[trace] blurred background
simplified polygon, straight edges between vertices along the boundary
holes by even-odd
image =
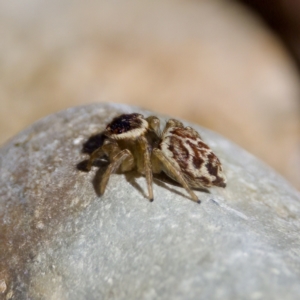
[[[0,145],[35,121],[49,114],[72,106],[97,102],[114,102],[131,104],[196,123],[218,132],[260,158],[279,172],[296,187],[300,190],[300,87],[299,83],[300,39],[300,0],[274,0],[270,1],[248,0],[241,1],[225,0],[110,0],[102,1],[40,0],[8,1],[0,0]]]

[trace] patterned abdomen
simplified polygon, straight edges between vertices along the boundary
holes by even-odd
[[[196,188],[216,186],[222,187],[226,187],[226,179],[220,162],[216,155],[212,151],[202,140],[199,135],[192,129],[188,127],[187,128],[175,127],[170,127],[164,131],[160,145],[160,148],[170,161],[179,168],[188,182],[189,186]],[[166,173],[171,177],[170,174]]]

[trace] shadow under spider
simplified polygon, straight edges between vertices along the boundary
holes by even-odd
[[[124,173],[126,181],[134,188],[140,192],[144,198],[148,198],[148,196],[146,194],[144,189],[137,183],[136,179],[142,176],[141,175],[141,174],[134,170],[129,172]]]
[[[189,198],[186,194],[180,192],[168,186],[169,185],[171,185],[183,188],[184,189],[180,184],[168,176],[163,172],[162,172],[158,174],[154,174],[154,182],[158,185],[165,188],[174,193],[182,196],[186,198],[188,197]],[[200,191],[202,192],[209,193],[211,192],[207,189],[203,188],[192,188],[192,190]]]
[[[169,186],[170,185],[176,186],[182,188],[182,186],[176,182],[163,173],[159,174],[155,174],[153,177],[153,182],[159,186],[164,188],[175,194],[179,195],[185,198],[190,198],[186,194],[175,189]],[[98,168],[92,182],[95,192],[98,197],[102,196],[100,192],[100,185],[103,176],[110,162],[102,160],[102,161],[98,160],[93,166],[97,166]],[[143,189],[139,183],[135,180],[141,177],[146,178],[135,170],[128,172],[124,173],[118,172],[114,174],[124,174],[127,182],[140,193],[147,200],[148,196],[144,188]],[[211,193],[207,189],[193,189],[202,192]],[[86,160],[80,163],[87,163],[88,160]]]
[[[86,142],[85,141],[82,147],[82,153],[88,154],[92,154],[95,150],[102,146],[106,138],[106,137],[103,132],[91,136]]]
[[[141,177],[146,178],[136,171],[132,171],[124,173],[126,179],[129,184],[130,184],[142,194],[144,198],[148,198],[148,195],[146,194],[144,189],[137,183],[136,179]],[[165,188],[174,193],[180,195],[184,197],[187,197],[184,194],[176,190],[171,188],[159,179],[157,178],[160,178],[160,174],[158,174],[153,175],[153,182],[158,185]],[[177,185],[175,181],[175,185],[179,186],[181,185]]]
[[[87,154],[91,155],[95,150],[102,146],[106,138],[106,137],[102,131],[101,133],[91,136],[82,146],[81,153]],[[84,160],[76,165],[77,169],[81,171],[88,172],[87,167],[88,160]],[[96,166],[101,167],[103,164],[103,159],[107,159],[107,157],[101,157],[94,162],[93,166]]]
[[[181,185],[174,180],[169,177],[164,173],[163,172],[159,174],[153,174],[153,182],[159,186],[164,188],[175,194],[179,195],[186,198],[188,197],[189,198],[186,194],[179,191],[169,186],[169,184],[175,186],[183,188]],[[136,181],[136,179],[141,177],[146,178],[136,171],[125,172],[124,174],[127,181],[130,184],[142,194],[144,198],[148,198],[148,196],[145,192],[145,191]],[[209,190],[205,189],[193,189],[195,190],[203,192],[210,193]]]

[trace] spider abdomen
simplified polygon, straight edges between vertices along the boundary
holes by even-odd
[[[195,135],[190,129],[177,127],[171,127],[164,131],[160,147],[161,149],[172,163],[178,167],[181,171],[191,187],[208,187],[214,186],[226,187],[226,179],[220,161],[210,148],[202,140],[199,135]]]

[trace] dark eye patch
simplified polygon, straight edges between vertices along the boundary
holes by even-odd
[[[124,114],[117,117],[113,119],[113,121],[109,124],[108,125],[106,129],[112,134],[121,134],[140,127],[142,123],[142,121],[137,113],[132,113],[134,114]]]

